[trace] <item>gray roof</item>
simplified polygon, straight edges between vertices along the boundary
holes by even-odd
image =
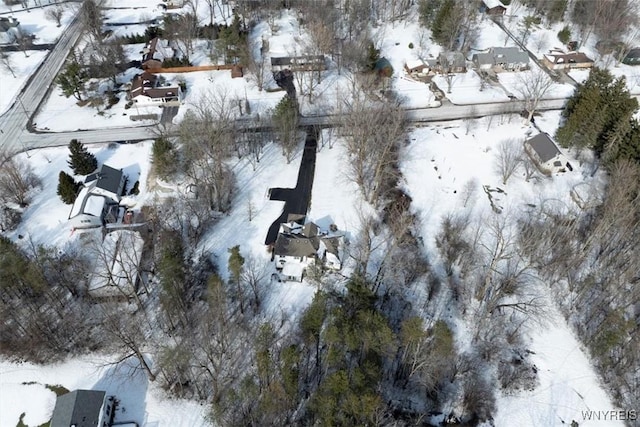
[[[57,398],[50,427],[69,427],[73,425],[76,427],[96,427],[99,421],[100,413],[103,403],[105,395],[105,391],[85,390],[77,390],[57,397]]]
[[[13,18],[0,17],[0,32],[5,32],[9,30],[11,28],[16,27],[19,25],[19,21],[17,19]]]
[[[478,64],[481,65],[489,64],[492,65],[494,64],[494,58],[492,54],[490,53],[479,53],[473,55],[473,61]]]
[[[326,249],[326,251],[333,254],[337,256],[339,255],[339,251],[338,251],[340,243],[340,237],[324,237],[321,239],[325,245]]]
[[[305,224],[303,228],[302,234],[307,237],[313,237],[317,236],[318,232],[318,227],[315,223],[311,222],[310,222],[306,224]]]
[[[503,62],[508,63],[529,63],[529,57],[527,53],[523,51],[516,47],[494,47],[490,49],[490,53],[492,53],[497,63]]]
[[[545,133],[541,133],[526,141],[537,154],[540,159],[543,163],[549,161],[557,155],[561,153],[559,149],[550,137]]]
[[[628,53],[625,58],[640,58],[640,48],[632,48]]]
[[[280,256],[303,257],[310,257],[315,256],[319,246],[319,241],[317,237],[309,238],[301,235],[291,234],[285,234],[281,233],[277,237],[274,248],[274,254]]]
[[[454,67],[465,67],[466,63],[464,55],[460,52],[443,52],[439,55],[438,59],[441,65],[444,65],[445,60],[450,65]]]
[[[98,171],[88,176],[85,180],[85,184],[87,184],[97,180],[96,187],[117,194],[121,190],[120,185],[123,174],[122,170],[115,169],[103,164]]]

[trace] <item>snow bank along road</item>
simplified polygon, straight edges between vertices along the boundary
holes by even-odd
[[[28,132],[24,123],[24,112],[15,110],[15,106],[10,111],[16,115],[15,121],[23,124],[24,128],[12,127],[9,135],[0,121],[0,127],[5,133],[0,135],[2,142],[2,147],[12,151],[21,151],[29,149],[53,146],[64,146],[73,138],[79,139],[84,143],[95,143],[127,140],[132,141],[154,138],[153,126],[142,126],[60,132],[32,133]],[[414,123],[443,121],[486,116],[507,112],[518,112],[524,110],[524,103],[520,101],[509,101],[483,104],[467,105],[446,105],[436,108],[414,109],[406,111],[407,120]],[[331,126],[339,124],[339,119],[332,115],[304,116],[300,121],[300,127],[319,125],[324,126]],[[541,101],[538,111],[563,109],[566,99],[560,98]],[[254,125],[239,122],[239,126],[247,128]]]

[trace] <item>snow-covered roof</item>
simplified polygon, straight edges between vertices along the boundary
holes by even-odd
[[[83,187],[80,192],[77,196],[72,207],[69,217],[70,218],[74,217],[82,213],[83,205],[86,198],[89,192],[89,188],[85,187]]]
[[[503,3],[499,0],[483,0],[483,2],[488,9],[492,9],[496,7],[501,7],[506,9],[506,8]]]
[[[406,61],[406,67],[411,70],[411,69],[415,69],[421,67],[426,66],[426,65],[423,60],[419,59],[411,59]]]
[[[103,196],[95,195],[90,195],[86,200],[85,206],[83,210],[83,213],[92,215],[97,217],[101,216],[106,200]]]
[[[282,270],[282,273],[284,276],[301,278],[304,270],[304,264],[297,262],[290,262],[285,263]]]

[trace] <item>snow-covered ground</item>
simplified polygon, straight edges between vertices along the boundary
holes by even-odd
[[[49,51],[27,51],[27,56],[21,52],[6,52],[10,64],[16,77],[10,71],[3,67],[0,67],[0,114],[4,113],[11,105],[15,100],[17,95],[25,85],[31,75],[38,67],[46,56]]]
[[[42,187],[33,197],[29,205],[23,213],[23,220],[19,227],[8,236],[16,241],[62,247],[73,242],[78,233],[74,233],[68,223],[68,217],[71,210],[71,205],[64,204],[57,195],[58,176],[60,171],[73,173],[67,164],[69,153],[67,147],[59,147],[33,150],[18,155],[20,159],[30,164],[42,183]],[[117,169],[122,169],[129,178],[129,189],[138,179],[140,192],[139,196],[127,196],[127,203],[137,210],[144,204],[147,196],[146,187],[146,180],[150,166],[150,160],[151,140],[135,144],[128,145],[110,144],[100,144],[88,147],[90,152],[94,154],[100,164],[104,163]],[[84,177],[76,177],[77,181]],[[24,236],[20,240],[17,236]]]
[[[28,80],[42,62],[48,53],[48,50],[27,50],[26,55],[22,52],[4,52],[8,57],[8,61],[14,73],[5,66],[0,66],[0,114],[4,113],[14,102],[18,93],[22,90]],[[48,6],[41,8],[36,8],[26,11],[16,5],[10,7],[0,2],[0,12],[13,11],[7,15],[16,18],[20,23],[20,28],[24,31],[35,36],[34,44],[45,44],[54,43],[70,22],[73,16],[72,6],[63,6],[64,11],[61,21],[61,26],[57,27],[56,23],[46,19],[45,14],[47,10],[56,6]],[[45,0],[42,4],[47,4]]]
[[[516,116],[510,121],[505,117],[484,118],[468,122],[454,122],[447,127],[437,126],[417,129],[410,134],[411,144],[404,150],[401,168],[404,177],[406,190],[413,200],[412,207],[420,217],[426,250],[431,254],[436,254],[435,240],[427,237],[436,235],[445,214],[471,210],[474,217],[494,215],[482,186],[500,187],[505,193],[493,193],[495,203],[503,209],[502,217],[514,219],[525,214],[527,204],[538,205],[544,201],[553,200],[557,205],[574,206],[569,193],[573,187],[585,183],[600,184],[601,174],[591,177],[571,152],[566,153],[575,169],[571,172],[525,181],[522,170],[515,173],[504,186],[494,166],[499,144],[504,140],[511,140],[515,144],[521,144],[531,129],[522,126],[522,120]],[[584,351],[560,315],[554,310],[554,315],[546,327],[529,328],[531,343],[529,349],[534,352],[533,361],[538,368],[540,383],[533,391],[498,397],[498,410],[494,425],[528,427],[568,424],[574,419],[582,425],[622,425],[616,422],[609,424],[583,423],[581,410],[607,411],[616,409],[594,372]],[[537,123],[552,136],[559,122],[559,112],[543,113]]]
[[[22,421],[29,426],[40,425],[49,421],[52,415],[56,399],[55,393],[44,386],[60,385],[71,391],[78,389],[102,390],[120,400],[120,406],[115,415],[115,422],[137,422],[139,426],[170,427],[194,427],[207,426],[207,406],[192,401],[172,399],[150,381],[132,358],[116,365],[111,364],[120,359],[119,355],[95,355],[74,358],[64,362],[44,366],[0,360],[0,426],[16,426],[22,413],[26,414]]]
[[[473,70],[469,70],[465,73],[457,73],[453,74],[451,87],[451,91],[449,94],[447,78],[441,75],[434,76],[433,80],[438,87],[452,103],[457,105],[476,104],[498,102],[508,102],[509,98],[503,89],[487,84],[481,91],[481,77]]]
[[[520,88],[524,87],[524,82],[531,78],[532,73],[540,71],[531,69],[526,71],[516,72],[505,72],[497,74],[499,80],[503,87],[518,98],[522,98],[521,94],[522,90]],[[543,99],[566,98],[572,95],[575,89],[571,84],[562,84],[553,82],[549,89],[543,98]],[[532,66],[537,68],[536,64],[532,64]]]

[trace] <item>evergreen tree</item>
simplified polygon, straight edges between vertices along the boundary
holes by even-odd
[[[177,171],[176,162],[176,155],[174,147],[171,141],[166,138],[159,138],[154,141],[152,148],[152,162],[156,173],[161,179],[166,179],[172,176]]]
[[[438,44],[447,45],[450,38],[448,34],[448,30],[453,19],[459,19],[459,17],[454,16],[455,8],[455,0],[444,0],[433,20],[432,31],[433,38]]]
[[[87,151],[86,147],[84,147],[82,143],[76,139],[72,139],[69,144],[70,154],[68,164],[75,174],[80,175],[86,175],[95,171],[98,165],[95,156]]]
[[[237,245],[227,250],[230,254],[228,262],[229,273],[230,279],[230,283],[235,285],[236,289],[236,298],[238,299],[241,313],[244,313],[244,299],[245,293],[242,287],[241,278],[243,270],[243,266],[245,261],[244,257],[240,254],[240,246]]]
[[[563,113],[564,121],[556,134],[557,142],[566,147],[573,146],[591,148],[601,157],[604,153],[605,162],[610,163],[615,162],[620,156],[635,158],[637,135],[637,127],[632,118],[634,113],[638,108],[637,100],[631,98],[627,89],[624,77],[615,79],[608,70],[593,68],[586,82],[580,86],[569,100]]]
[[[438,11],[442,4],[442,0],[421,0],[419,4],[419,18],[422,25],[427,27],[431,26],[435,18]]]
[[[73,177],[63,171],[59,172],[59,180],[57,189],[57,193],[60,197],[63,202],[67,204],[73,204],[80,189],[82,185],[81,183],[75,181]]]
[[[74,53],[62,72],[58,74],[56,81],[62,90],[64,95],[67,97],[74,96],[79,101],[83,101],[84,86],[88,78],[88,74],[85,67],[81,65],[76,55]]]

